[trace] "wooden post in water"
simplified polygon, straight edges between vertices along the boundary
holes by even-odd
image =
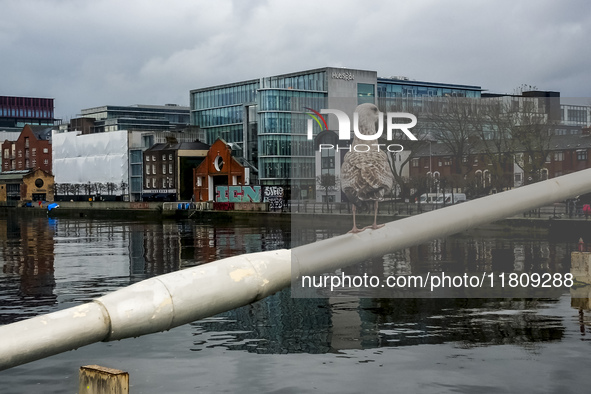
[[[129,393],[129,373],[116,369],[108,368],[96,365],[88,365],[80,368],[79,377],[79,394],[125,394]]]

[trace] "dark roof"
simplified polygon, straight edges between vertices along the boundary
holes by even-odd
[[[209,151],[210,146],[206,144],[199,141],[193,142],[168,143],[159,143],[155,144],[146,151],[177,150],[202,150]]]
[[[31,129],[33,133],[38,140],[45,140],[50,141],[52,132],[53,126],[35,125],[28,125]]]
[[[18,170],[1,172],[0,175],[0,181],[22,180],[25,176],[35,171],[33,170],[28,169],[30,170]]]

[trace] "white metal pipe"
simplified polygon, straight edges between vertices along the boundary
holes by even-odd
[[[103,340],[109,334],[109,317],[107,312],[99,303],[91,302],[79,306],[32,318],[0,327],[0,370],[19,365]]]
[[[319,274],[359,262],[373,256],[380,256],[393,251],[445,236],[574,196],[591,192],[591,169],[589,169],[480,199],[392,222],[377,230],[368,230],[355,234],[347,234],[288,250],[279,250],[238,256],[152,278],[113,292],[84,305],[0,327],[0,370],[8,368],[95,342],[114,340],[162,331],[247,304],[261,299],[289,286],[294,269],[294,276]]]
[[[591,168],[541,182],[425,213],[389,223],[377,230],[339,236],[319,242],[292,249],[294,270],[299,270],[299,275],[312,275],[327,272],[365,260],[371,257],[378,257],[394,251],[460,232],[470,228],[500,220],[532,209],[564,200],[572,197],[591,192]]]

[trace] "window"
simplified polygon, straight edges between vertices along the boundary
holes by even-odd
[[[173,160],[173,155],[171,154],[169,154],[169,160]]]
[[[547,180],[548,178],[548,169],[542,169],[541,172],[541,179],[543,180]]]
[[[48,159],[45,159],[44,162],[45,165],[48,165]]]
[[[150,156],[148,155],[146,155],[146,161],[150,162],[148,161],[150,161]]]
[[[32,156],[36,156],[36,148],[32,148]]]
[[[18,153],[18,157],[21,158],[22,158],[22,150],[19,150]]]
[[[166,164],[162,164],[162,174],[164,174],[165,176],[166,172]]]
[[[166,179],[164,178],[162,178],[162,188],[165,189],[166,187]]]
[[[152,161],[155,162],[156,160],[156,156],[154,155],[152,155]]]
[[[173,174],[173,164],[169,164],[169,174]]]
[[[9,153],[9,149],[4,149],[4,158],[8,159],[10,154]]]
[[[150,164],[146,165],[146,174],[149,175],[150,175],[150,165],[148,165]]]
[[[331,169],[335,168],[335,158],[333,157],[322,157],[321,160],[321,168],[326,169]]]
[[[36,168],[37,164],[36,159],[32,159],[32,167],[35,168]]]
[[[155,188],[156,188],[156,178],[152,178],[152,187]]]
[[[554,160],[555,162],[564,161],[564,153],[562,152],[555,152],[554,155]]]
[[[451,164],[451,158],[447,157],[443,159],[443,165],[446,166],[450,166]]]
[[[359,83],[358,82],[357,87],[358,104],[369,103],[374,103],[375,99],[374,100],[375,94],[374,85],[372,84],[367,84]]]
[[[515,183],[521,183],[522,181],[522,174],[520,173],[516,173],[515,176]]]
[[[581,161],[586,160],[587,160],[587,150],[586,150],[580,149],[582,150],[577,150],[577,160]]]
[[[162,157],[162,161],[165,161],[166,159],[166,154],[163,154]]]
[[[43,151],[43,153],[48,153],[48,148],[44,148]]]
[[[149,178],[145,178],[145,185],[148,190],[150,187],[150,180]]]
[[[156,169],[156,165],[154,164],[152,164],[152,174],[155,175],[157,174]]]
[[[412,168],[413,167],[418,167],[419,165],[419,158],[413,158],[411,161]]]

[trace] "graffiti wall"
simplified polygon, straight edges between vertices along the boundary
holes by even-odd
[[[215,201],[219,203],[224,202],[231,202],[235,203],[240,202],[261,202],[261,186],[216,186],[216,196]]]
[[[269,202],[269,210],[279,210],[283,208],[284,202],[284,191],[283,187],[279,186],[270,186],[264,188],[264,202]]]
[[[270,186],[262,188],[259,186],[217,186],[215,200],[218,203],[253,203],[268,202],[270,210],[279,210],[283,208],[284,204],[284,191],[283,187],[277,186]]]

